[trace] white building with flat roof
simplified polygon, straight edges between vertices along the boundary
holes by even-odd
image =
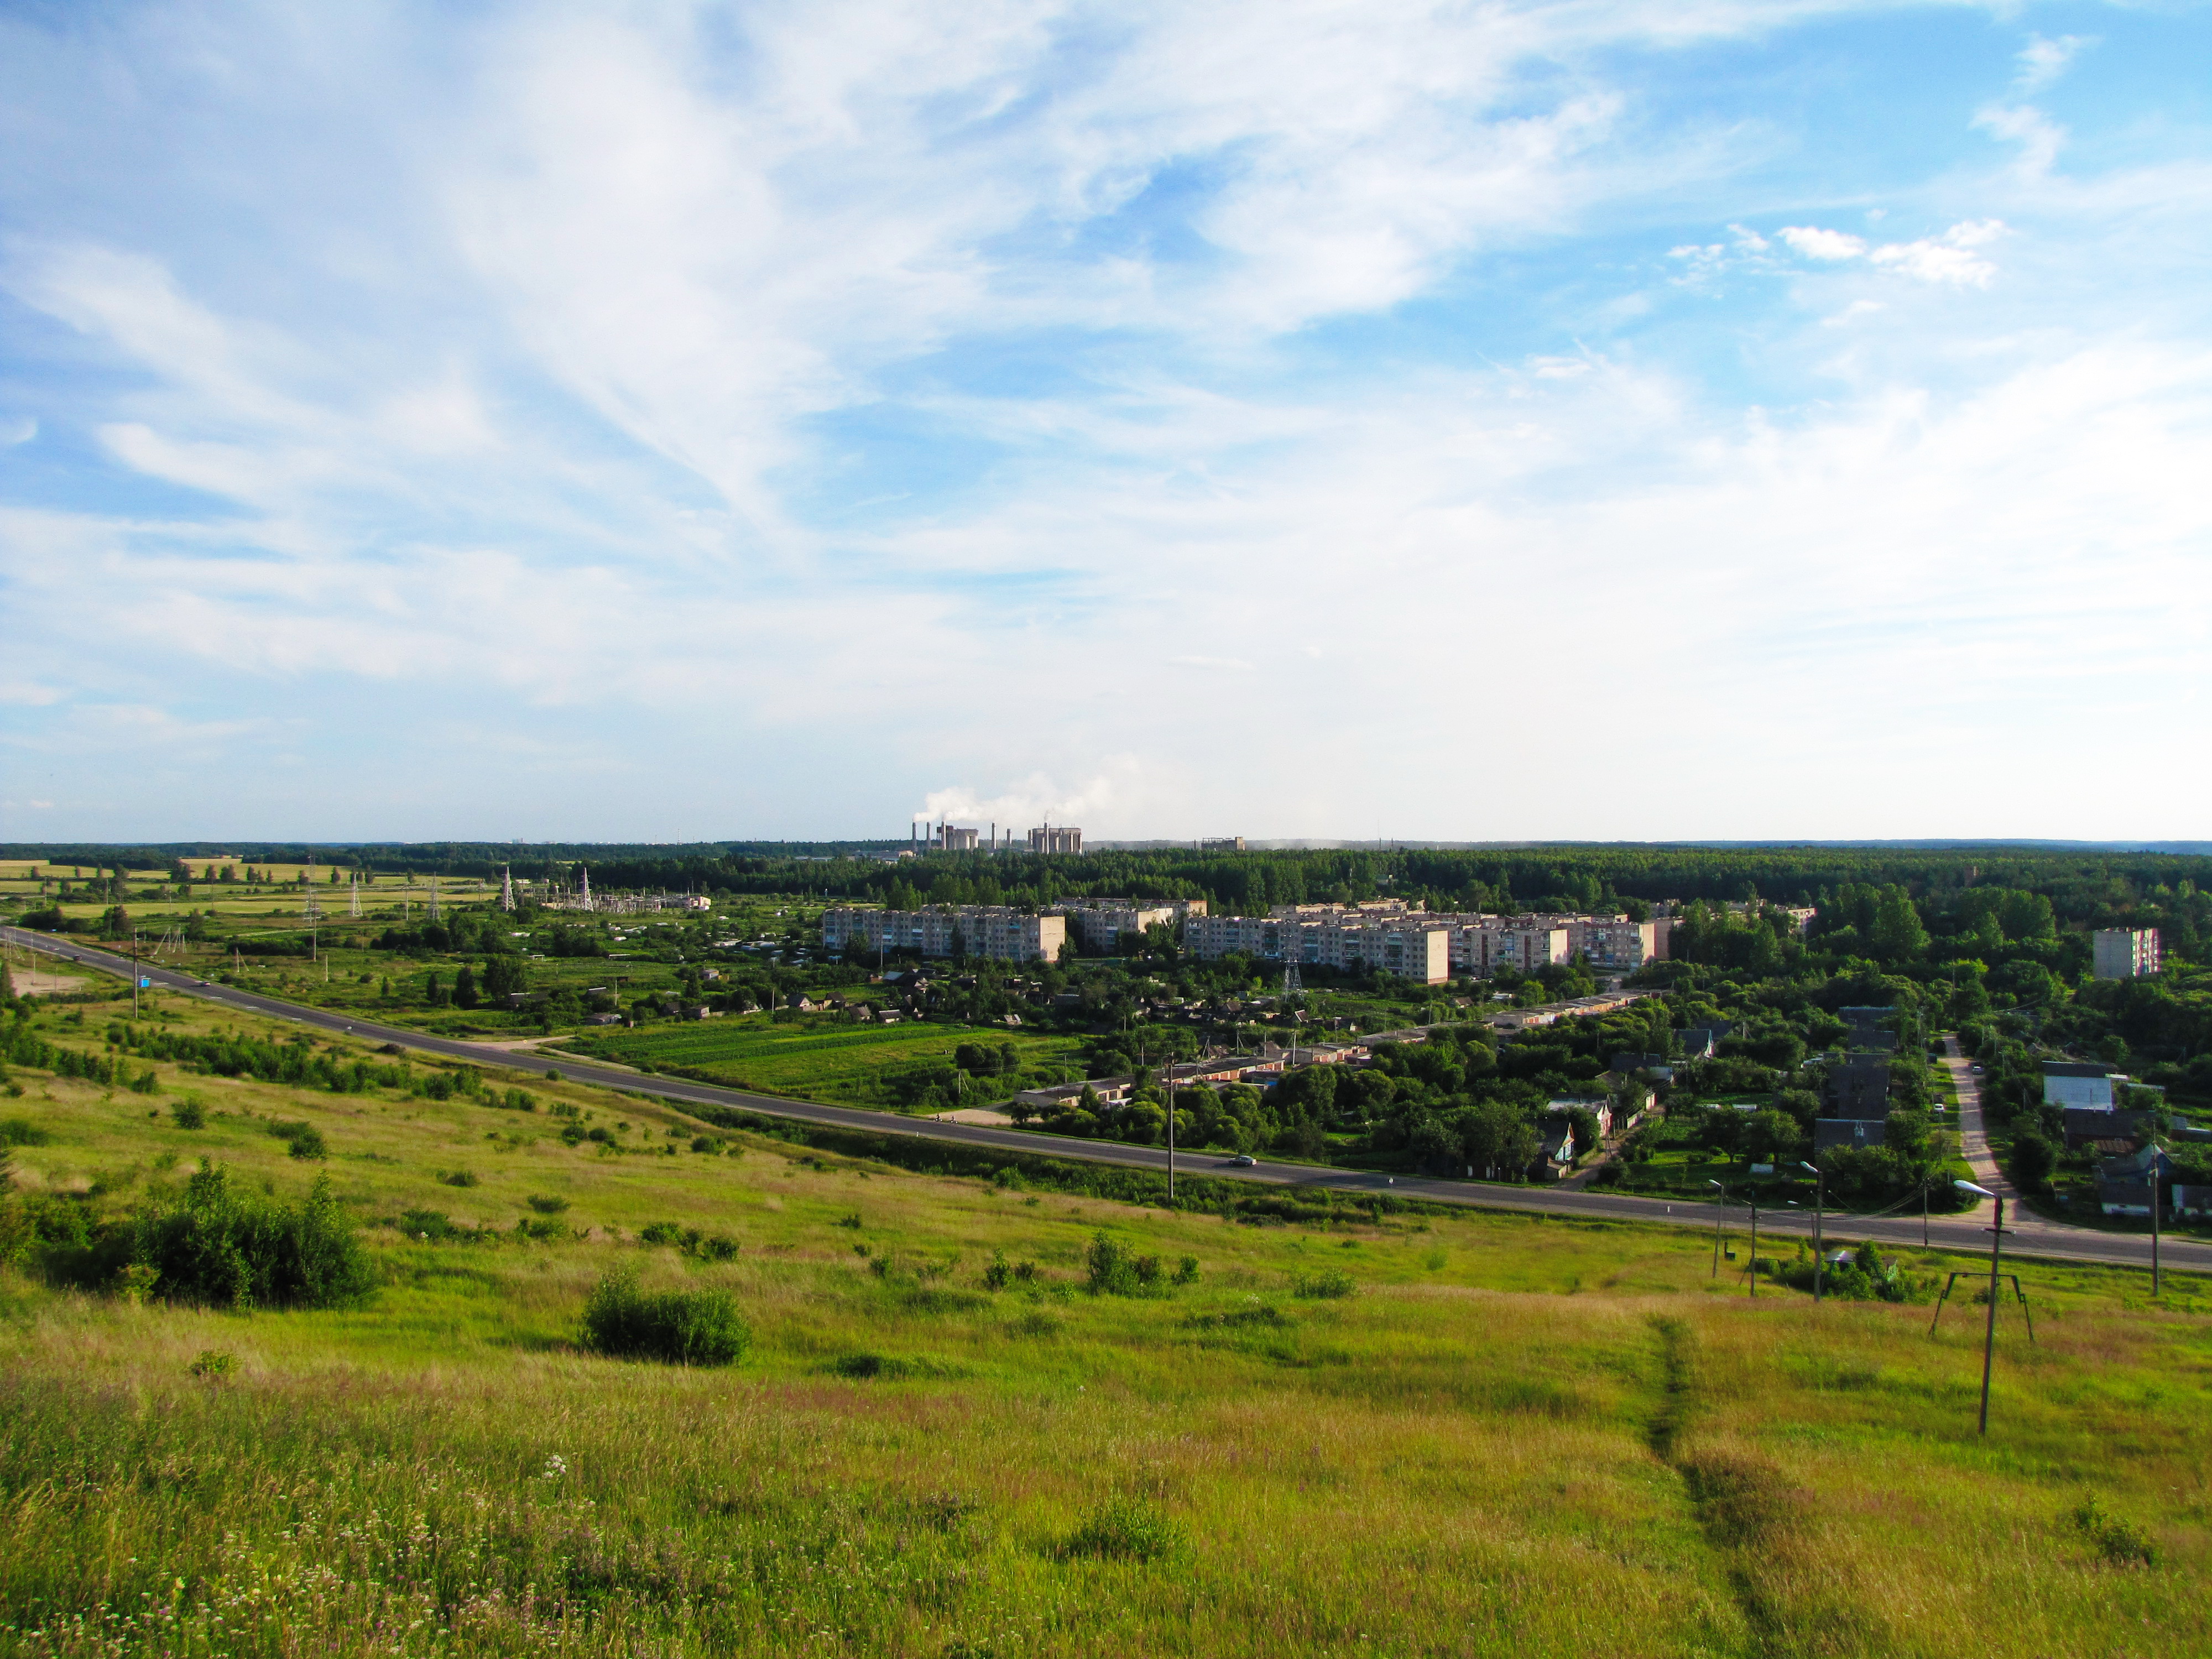
[[[2093,934],[2093,974],[2099,980],[2119,980],[2154,976],[2160,971],[2160,935],[2156,930],[2099,929]]]
[[[1031,915],[1007,906],[932,906],[910,912],[846,908],[826,910],[822,919],[824,950],[857,955],[888,950],[909,950],[927,957],[953,956],[956,942],[967,955],[1006,961],[1056,960],[1066,936],[1066,918],[1056,915]]]

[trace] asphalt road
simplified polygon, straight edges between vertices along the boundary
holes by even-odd
[[[732,1107],[781,1118],[1030,1154],[1166,1171],[1169,1158],[1163,1148],[1068,1139],[1036,1133],[915,1118],[767,1096],[589,1064],[567,1056],[519,1056],[502,1048],[432,1036],[253,994],[143,963],[137,971],[156,986],[225,1006],[285,1019],[329,1032],[507,1068],[552,1058],[564,1078],[671,1100]],[[1177,1173],[1358,1194],[1381,1193],[1472,1207],[1700,1228],[1716,1226],[1741,1235],[1750,1218],[1744,1206],[1692,1205],[1609,1193],[1505,1188],[1418,1176],[1396,1176],[1272,1161],[1237,1167],[1218,1152],[1182,1153],[1175,1159]],[[2006,1255],[2148,1267],[2152,1255],[2149,1237],[2045,1224],[2027,1235],[2007,1229]],[[128,958],[56,936],[0,927],[9,943],[128,978],[134,966]],[[1923,1224],[1917,1217],[1870,1220],[1831,1211],[1822,1219],[1829,1237],[1910,1245],[1923,1243]],[[1936,1247],[1976,1252],[1988,1249],[1988,1223],[1978,1215],[1933,1218],[1926,1225],[1926,1243]],[[2212,1245],[2167,1238],[2160,1254],[2166,1268],[2212,1272]],[[1808,1212],[1760,1210],[1757,1220],[1763,1237],[1809,1237],[1814,1228]]]

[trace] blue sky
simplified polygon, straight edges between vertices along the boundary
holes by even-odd
[[[2212,797],[2201,756],[2212,601],[2212,11],[2203,6],[1748,4],[907,4],[0,5],[0,838],[896,836],[915,817],[1079,823],[1097,836],[2195,836]]]

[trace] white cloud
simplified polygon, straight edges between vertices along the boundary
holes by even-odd
[[[1778,234],[1795,251],[1806,257],[1830,264],[1865,258],[1875,265],[1932,283],[1986,288],[1996,274],[1996,265],[1973,252],[1999,238],[2006,228],[1999,221],[1984,220],[1956,223],[1939,236],[1905,242],[1871,246],[1857,236],[1814,227],[1786,227]]]
[[[1899,270],[1922,281],[1958,286],[1987,287],[1996,273],[1996,266],[1973,252],[2002,236],[2006,227],[1994,220],[1961,222],[1938,237],[1875,247],[1868,256],[1874,264]]]
[[[2014,83],[2016,91],[2027,95],[2041,90],[2060,78],[2080,52],[2098,43],[2094,38],[2068,35],[2049,40],[2039,34],[2031,37],[2029,44],[2016,56],[2020,67]]]
[[[19,399],[101,485],[0,509],[11,742],[136,775],[150,817],[195,797],[234,814],[285,805],[262,761],[281,748],[344,833],[465,830],[629,833],[654,811],[694,832],[858,828],[904,796],[930,816],[1130,834],[1229,826],[1259,832],[1625,833],[1796,830],[1846,759],[1892,768],[1954,738],[1978,757],[1978,805],[2007,800],[2027,756],[2136,696],[2145,656],[2197,686],[2203,641],[2203,329],[2178,301],[2148,321],[2116,246],[2195,246],[2208,198],[2176,173],[2042,182],[2062,135],[2025,104],[1982,121],[2022,153],[2004,173],[1962,131],[1923,186],[1824,162],[1819,204],[1789,195],[1790,111],[1686,124],[1662,107],[1668,48],[1764,34],[1808,9],[1788,5],[1066,7],[1047,3],[481,8],[424,37],[420,17],[270,3],[252,18],[196,14],[194,51],[126,19],[91,73],[61,38],[0,22],[0,86],[67,139],[0,179],[14,242],[0,276],[89,371]],[[1555,734],[1631,724],[1652,763],[1637,789],[1570,763]],[[1880,242],[1816,221],[1883,215],[1942,232]],[[1727,225],[1676,247],[1655,278],[1651,224]],[[1759,756],[1755,793],[1715,785],[1734,752]],[[2031,46],[2023,77],[2063,69],[2056,42]],[[2022,233],[1996,284],[1997,211]],[[1576,271],[1516,292],[1508,265]],[[173,749],[221,762],[161,772]]]
[[[2031,105],[2007,106],[1992,104],[1977,112],[1972,125],[1976,129],[1988,131],[1999,139],[2021,146],[2014,167],[2023,179],[2038,179],[2049,173],[2068,137],[2065,129],[2051,120],[2043,111]]]
[[[1778,233],[1787,245],[1804,257],[1831,262],[1853,259],[1865,256],[1868,246],[1863,238],[1847,234],[1814,227],[1785,227]]]
[[[914,818],[919,822],[945,822],[980,827],[995,824],[1001,837],[1046,823],[1089,828],[1103,821],[1127,823],[1152,802],[1145,766],[1133,756],[1117,756],[1107,760],[1107,769],[1083,783],[1064,787],[1046,773],[1035,773],[988,796],[963,785],[930,791]]]

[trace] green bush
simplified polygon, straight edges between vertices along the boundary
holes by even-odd
[[[373,1287],[374,1272],[326,1176],[318,1178],[307,1198],[297,1206],[231,1188],[225,1169],[203,1161],[178,1208],[145,1212],[137,1220],[131,1256],[134,1264],[152,1270],[147,1292],[156,1297],[207,1303],[243,1310],[258,1307],[331,1307],[357,1302]]]
[[[1113,1498],[1088,1512],[1062,1547],[1064,1554],[1149,1562],[1170,1560],[1186,1554],[1188,1546],[1184,1532],[1158,1504],[1142,1498],[1129,1496]]]
[[[2108,1563],[2117,1565],[2155,1565],[2158,1556],[2155,1546],[2143,1528],[2106,1510],[2098,1498],[2092,1495],[2069,1512],[2069,1520]]]
[[[474,1188],[479,1184],[479,1177],[472,1171],[465,1169],[439,1172],[438,1180],[443,1184],[463,1188]]]
[[[562,1197],[538,1194],[532,1194],[526,1199],[529,1207],[541,1214],[552,1215],[562,1212],[569,1208],[569,1200]]]
[[[24,1118],[17,1117],[0,1121],[0,1146],[16,1146],[48,1145],[53,1139],[51,1133]]]
[[[1089,1288],[1095,1293],[1128,1296],[1142,1295],[1156,1288],[1164,1275],[1159,1257],[1137,1255],[1102,1232],[1095,1237],[1086,1255]]]
[[[1357,1289],[1356,1281],[1347,1273],[1340,1269],[1326,1268],[1314,1273],[1298,1275],[1294,1281],[1293,1294],[1300,1298],[1316,1299],[1333,1299],[1347,1297],[1354,1294]]]
[[[176,1127],[183,1130],[196,1131],[204,1128],[206,1121],[205,1109],[200,1102],[195,1099],[186,1098],[172,1103],[171,1114]]]
[[[327,1158],[327,1145],[319,1129],[307,1121],[273,1120],[266,1126],[270,1134],[287,1142],[290,1156],[301,1160],[320,1160]]]
[[[690,1365],[726,1365],[739,1360],[750,1346],[750,1333],[728,1292],[716,1290],[641,1292],[634,1274],[618,1272],[602,1279],[587,1302],[583,1320],[583,1345],[591,1351],[612,1357],[644,1358]]]

